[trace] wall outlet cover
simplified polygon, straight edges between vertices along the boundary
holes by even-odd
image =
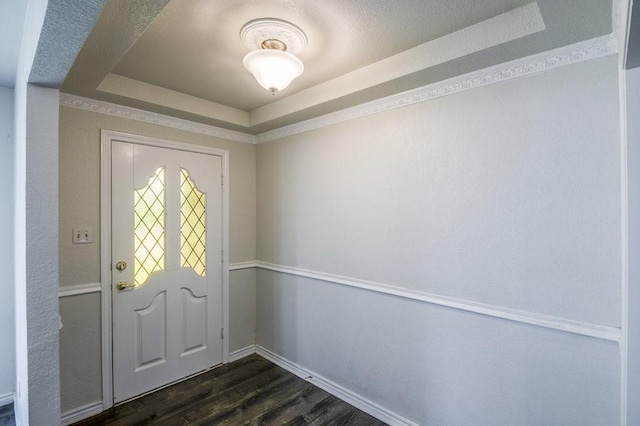
[[[73,228],[73,238],[72,240],[73,244],[86,244],[92,242],[92,232],[91,228]]]

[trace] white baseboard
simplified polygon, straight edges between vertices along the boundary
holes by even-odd
[[[103,410],[103,405],[102,401],[98,401],[90,404],[85,405],[80,407],[66,412],[62,414],[61,423],[64,426],[66,426],[85,419],[101,413]]]
[[[229,356],[229,362],[233,362],[255,353],[256,353],[256,345],[254,344],[244,348],[231,352]]]
[[[314,372],[299,365],[256,344],[256,353],[297,376],[310,382],[329,393],[380,420],[392,426],[418,426],[418,424],[406,419],[363,397],[319,375]]]
[[[14,395],[13,393],[10,393],[6,394],[0,395],[0,406],[2,406],[10,404],[14,402]]]

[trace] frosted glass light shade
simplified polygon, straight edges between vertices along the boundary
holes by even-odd
[[[266,89],[272,92],[276,92],[285,88],[296,78],[301,75],[304,70],[304,65],[297,57],[284,51],[273,49],[262,49],[250,52],[244,57],[243,62],[244,67],[254,76],[259,84]]]

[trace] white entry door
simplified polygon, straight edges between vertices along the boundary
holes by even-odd
[[[112,291],[113,359],[114,402],[120,402],[221,363],[223,315],[222,302],[222,162],[219,156],[113,141],[112,146]]]

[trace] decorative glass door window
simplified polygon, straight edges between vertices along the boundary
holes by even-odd
[[[180,226],[181,238],[181,267],[190,267],[199,275],[203,277],[206,275],[206,194],[198,190],[191,179],[187,170],[181,168],[181,183],[180,187],[181,197],[181,222]]]
[[[159,167],[151,178],[147,186],[134,192],[134,282],[136,286],[142,285],[153,272],[165,269],[165,167]]]

